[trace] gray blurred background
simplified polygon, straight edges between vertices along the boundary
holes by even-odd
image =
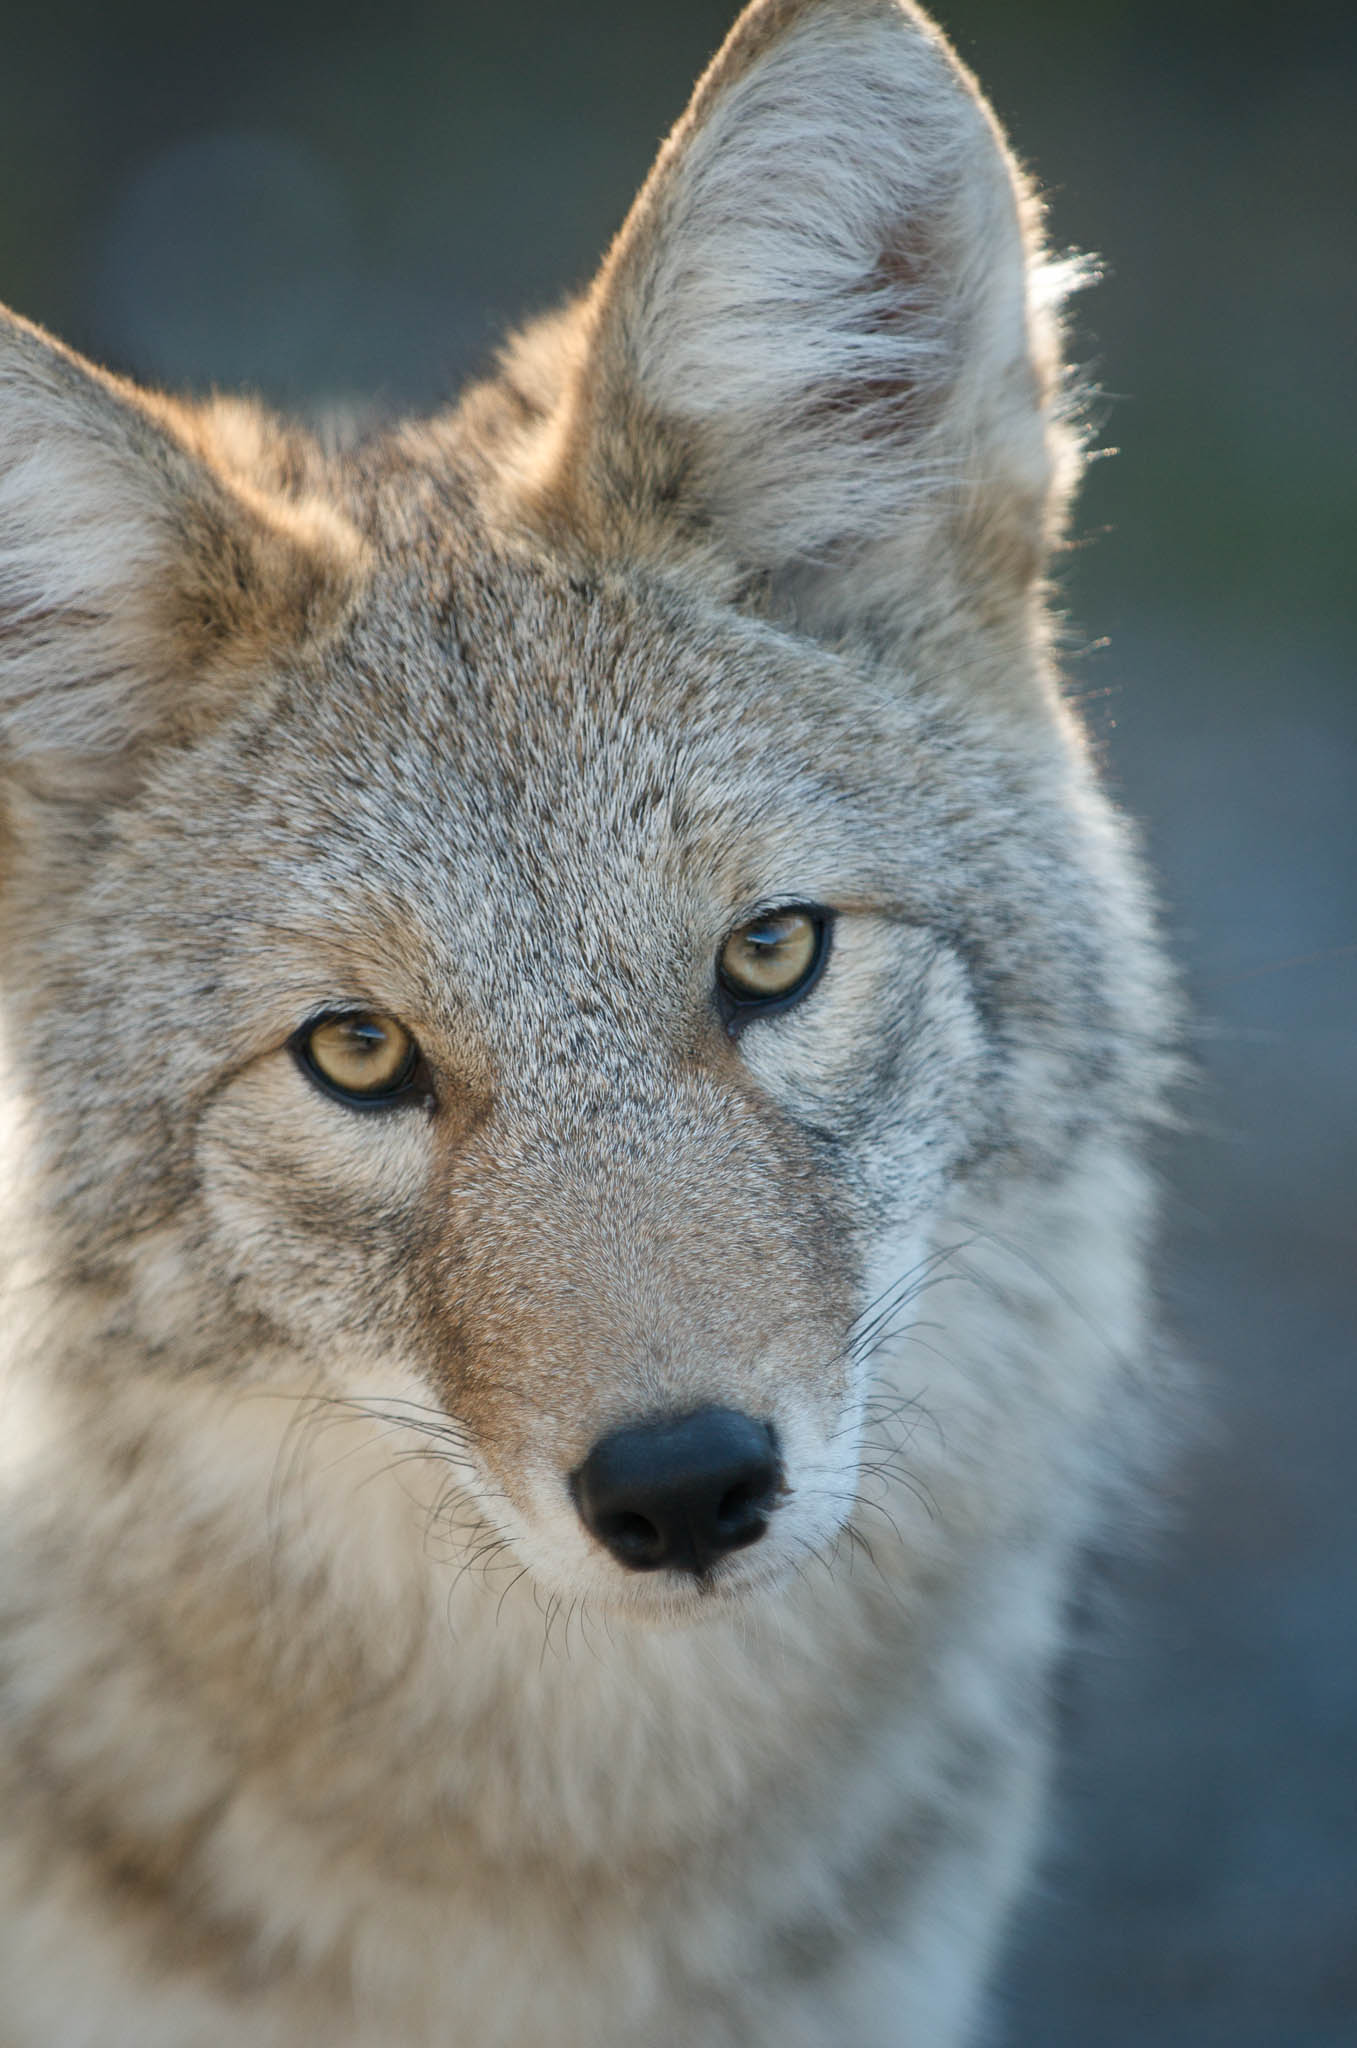
[[[1168,1534],[1123,1580],[1121,1626],[1075,1685],[1062,1813],[1043,1884],[1013,1940],[1003,1993],[1016,2048],[1354,2048],[1357,2029],[1357,699],[1353,675],[1357,292],[1357,12],[1348,0],[1283,7],[1233,0],[943,0],[939,13],[1048,189],[1055,242],[1103,252],[1109,274],[1080,307],[1079,347],[1106,394],[1103,439],[1120,453],[1091,469],[1068,571],[1072,680],[1116,789],[1145,826],[1198,1015],[1203,1076],[1191,1131],[1166,1163],[1174,1187],[1163,1279],[1173,1324],[1212,1380],[1213,1428],[1176,1478]],[[0,74],[0,297],[104,361],[173,386],[246,385],[281,403],[430,403],[484,359],[500,327],[585,279],[735,1],[451,0],[388,11],[285,0],[215,9],[73,0],[38,8],[7,0]]]

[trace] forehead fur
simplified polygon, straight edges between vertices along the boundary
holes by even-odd
[[[908,883],[917,901],[947,897],[946,862],[916,858],[979,828],[987,838],[1023,778],[987,739],[984,721],[948,705],[933,681],[887,688],[866,664],[715,604],[702,593],[659,575],[578,574],[546,553],[494,539],[466,518],[454,537],[434,529],[356,592],[343,630],[297,648],[222,731],[190,755],[167,758],[137,810],[138,831],[208,841],[224,815],[250,821],[240,838],[237,872],[293,873],[301,898],[310,896],[309,869],[336,903],[403,888],[435,926],[443,903],[479,924],[489,875],[499,918],[512,914],[512,895],[534,919],[549,897],[559,918],[597,917],[600,902],[616,895],[619,915],[642,924],[662,894],[696,890],[720,926],[768,896],[896,904]],[[938,758],[938,734],[952,734],[956,747]],[[885,748],[893,773],[877,772]]]

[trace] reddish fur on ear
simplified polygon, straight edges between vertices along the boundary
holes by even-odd
[[[120,789],[135,781],[147,746],[191,737],[233,700],[232,679],[257,670],[340,607],[361,555],[361,542],[334,510],[316,500],[268,492],[232,469],[232,439],[212,407],[196,412],[100,371],[25,321],[0,315],[0,747],[12,770],[37,787],[70,795]]]
[[[576,319],[573,372],[518,478],[532,515],[563,536],[588,531],[602,550],[724,557],[810,630],[833,633],[945,579],[984,583],[993,604],[1024,603],[1058,531],[1077,465],[1077,440],[1062,413],[1056,304],[1077,273],[1043,259],[1038,208],[974,82],[930,23],[903,0],[765,0],[743,15],[672,134]],[[532,382],[532,336],[509,363],[510,381]]]

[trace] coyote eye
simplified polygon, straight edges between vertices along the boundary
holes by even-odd
[[[363,1012],[326,1015],[304,1027],[292,1042],[294,1052],[305,1073],[328,1093],[354,1107],[385,1106],[409,1096],[419,1063],[419,1049],[412,1035],[397,1020],[384,1015]]]
[[[809,991],[818,978],[829,952],[829,914],[813,908],[794,907],[767,913],[737,928],[725,941],[718,958],[718,980],[729,1024],[734,1028],[752,1016],[786,1007]]]

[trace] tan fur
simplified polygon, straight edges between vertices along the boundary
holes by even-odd
[[[1175,1009],[1133,853],[1096,784],[1050,665],[1044,579],[1078,461],[1060,367],[1057,297],[1076,277],[1043,257],[1038,209],[970,78],[918,10],[893,0],[755,0],[700,85],[589,294],[511,344],[500,374],[450,412],[331,451],[245,405],[190,406],[133,391],[10,315],[0,327],[0,767],[4,1228],[0,2048],[477,2047],[953,2048],[974,2035],[988,1962],[1032,1855],[1049,1751],[1049,1689],[1077,1560],[1157,1448],[1163,1399],[1144,1261],[1154,1205],[1141,1153],[1174,1072]],[[584,1525],[570,1477],[609,1432],[716,1406],[770,1421],[782,1462],[766,1535],[705,1573],[627,1571]],[[827,969],[802,1002],[731,1030],[714,967],[733,928],[789,903],[834,913]],[[397,1017],[422,1050],[418,1098],[359,1111],[321,1092],[289,1048],[306,1020],[340,1009]]]

